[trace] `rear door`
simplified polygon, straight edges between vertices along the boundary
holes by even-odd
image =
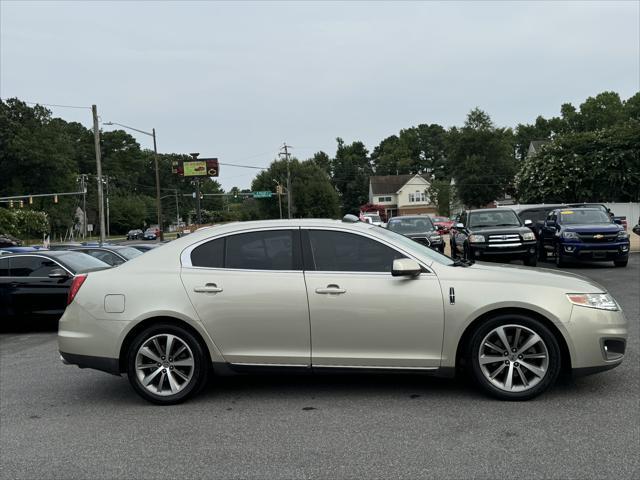
[[[204,242],[183,251],[181,277],[186,291],[201,320],[228,363],[239,365],[268,365],[310,367],[310,331],[308,305],[300,251],[299,229],[284,229],[280,228],[237,233]]]
[[[54,269],[62,267],[49,258],[38,256],[21,256],[10,258],[10,276],[13,287],[10,301],[17,316],[27,318],[31,316],[60,317],[66,308],[66,300],[71,278],[48,278],[49,273]]]

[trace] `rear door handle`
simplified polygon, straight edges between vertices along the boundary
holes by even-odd
[[[346,293],[346,289],[341,289],[338,285],[334,284],[330,284],[325,288],[318,288],[314,291],[318,294],[342,294]]]
[[[208,283],[204,286],[197,286],[193,288],[194,292],[199,293],[218,293],[223,291],[223,288],[219,287],[214,283]]]

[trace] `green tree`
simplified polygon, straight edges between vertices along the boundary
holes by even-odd
[[[336,155],[332,162],[333,184],[340,195],[341,207],[343,213],[358,213],[360,204],[362,205],[368,201],[369,178],[373,172],[371,162],[368,155],[368,151],[362,142],[357,141],[347,146],[342,139],[338,137],[337,141],[338,145]]]

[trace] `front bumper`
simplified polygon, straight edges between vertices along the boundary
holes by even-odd
[[[564,324],[568,335],[568,342],[571,354],[572,370],[577,374],[586,374],[611,369],[621,364],[624,358],[628,333],[628,323],[622,311],[610,311],[578,306],[573,306],[570,321]]]
[[[606,261],[615,260],[623,260],[628,257],[630,248],[630,242],[628,241],[616,242],[596,243],[574,242],[561,242],[559,246],[562,252],[563,257],[572,258],[578,260]]]
[[[470,244],[470,253],[472,257],[479,258],[483,256],[507,256],[513,258],[521,258],[535,255],[537,251],[537,242],[535,241],[520,241],[502,244],[476,243]]]

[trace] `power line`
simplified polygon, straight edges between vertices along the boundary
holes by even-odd
[[[67,105],[55,104],[51,104],[36,102],[27,101],[19,100],[22,102],[26,104],[33,105],[37,105],[50,107],[61,108],[85,109],[91,110],[91,106],[81,106]],[[6,101],[10,99],[4,98],[3,101]]]

